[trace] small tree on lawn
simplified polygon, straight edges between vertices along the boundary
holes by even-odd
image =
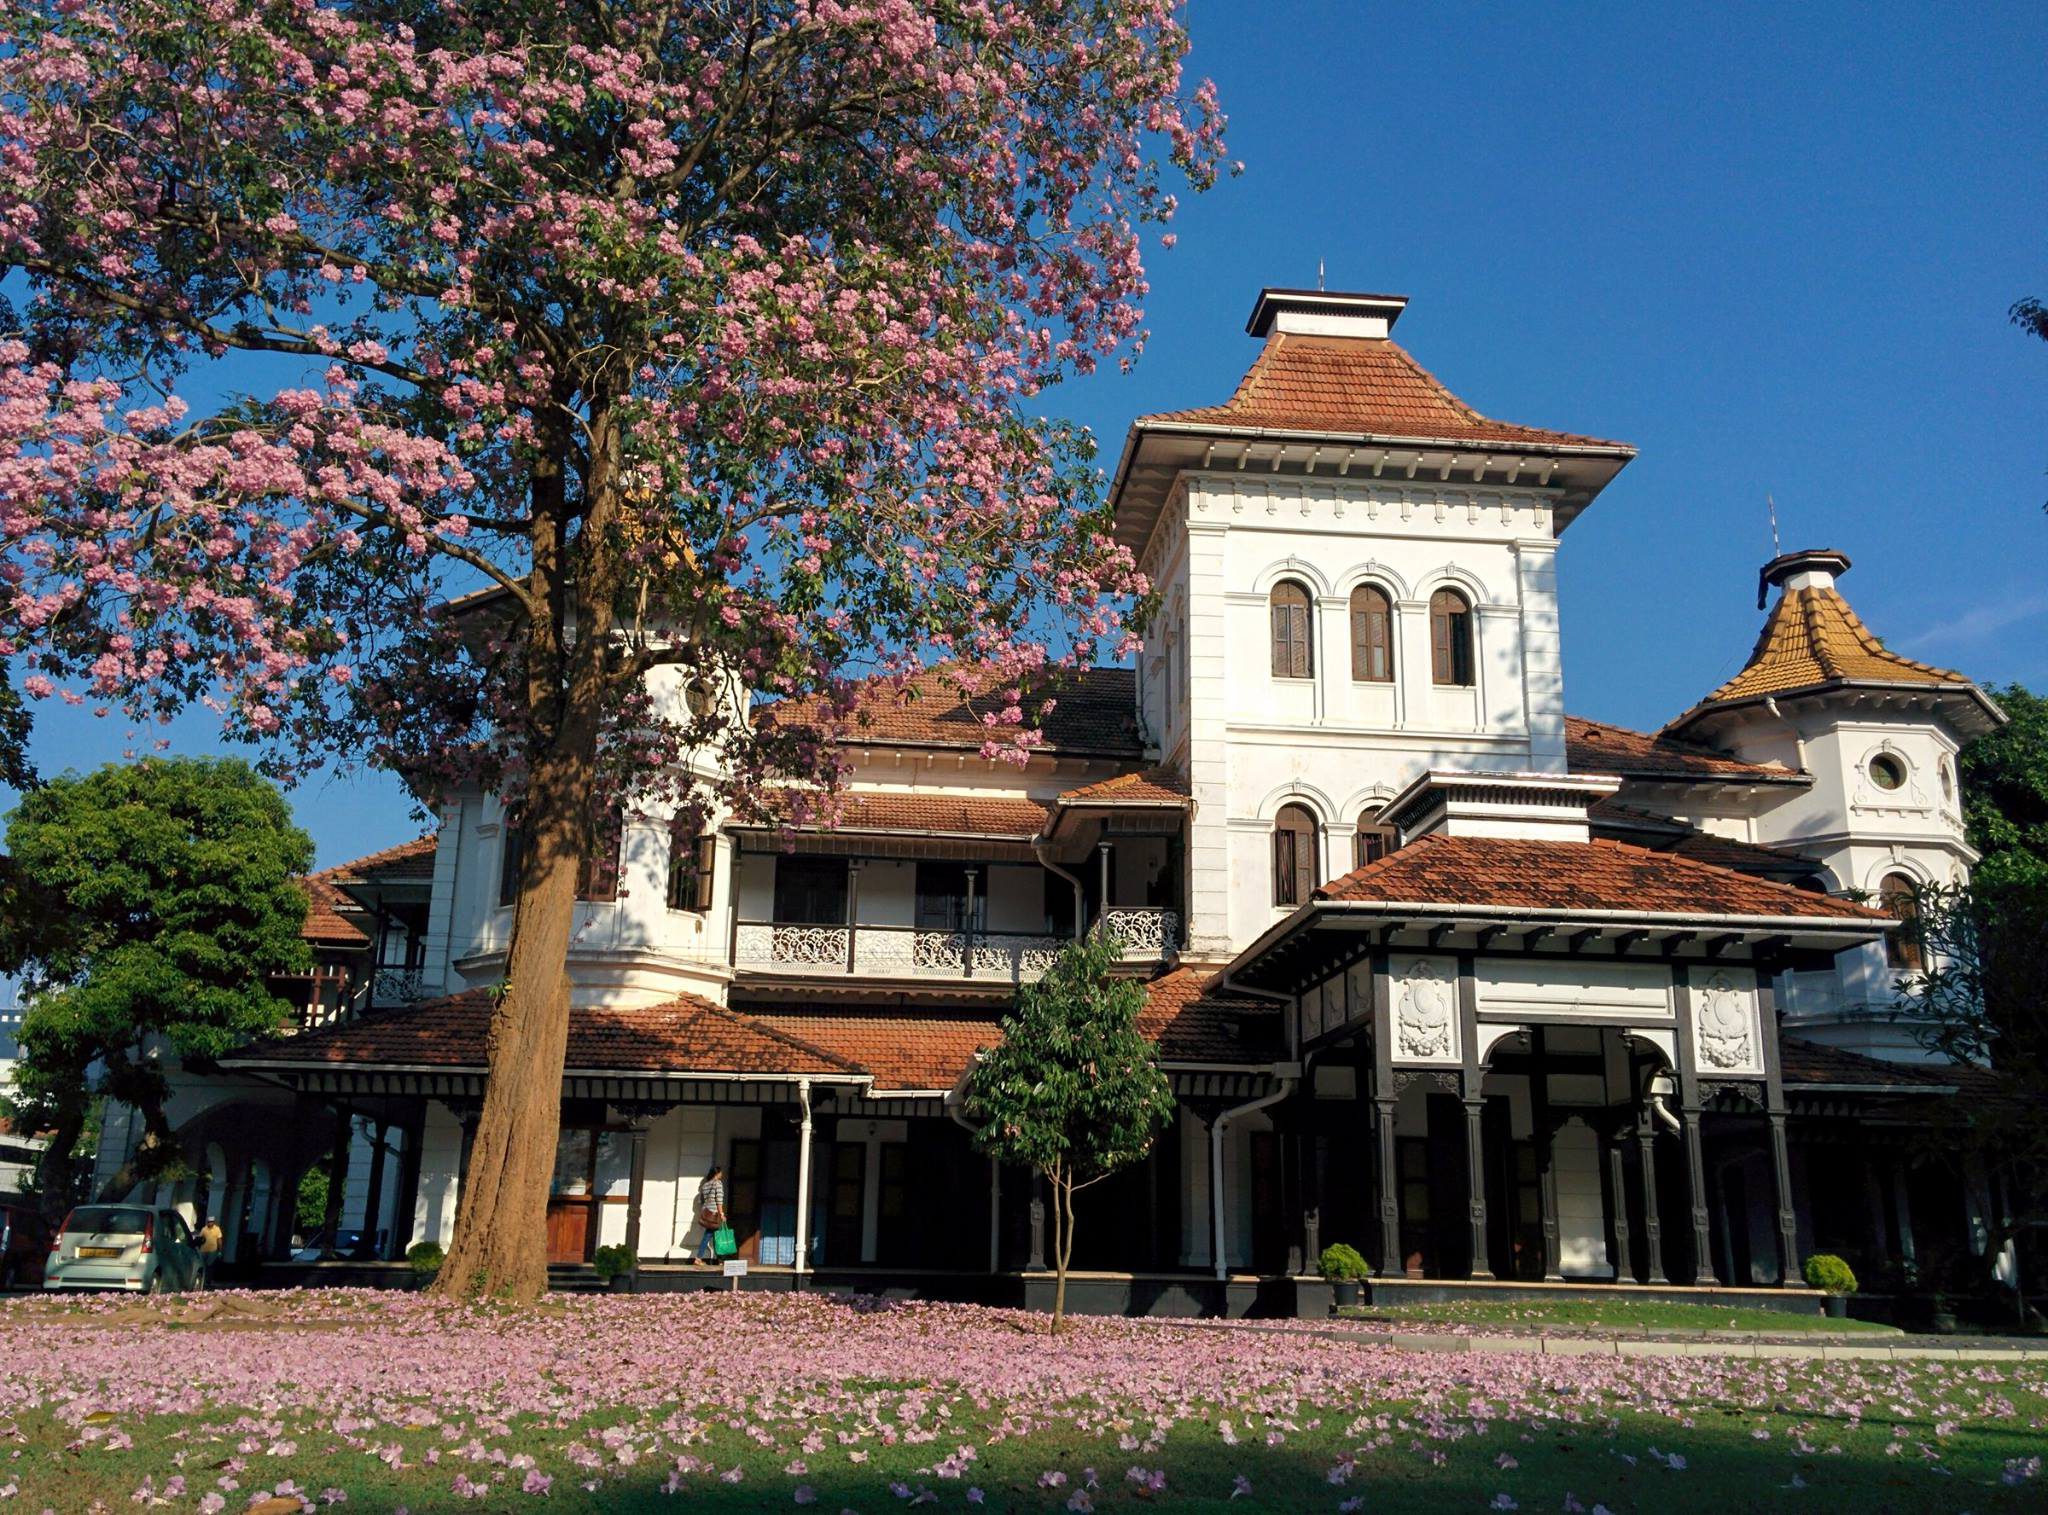
[[[284,1023],[291,1007],[268,990],[266,978],[309,969],[310,953],[300,934],[307,902],[296,880],[311,865],[312,848],[277,789],[241,761],[217,759],[151,760],[60,777],[27,794],[9,818],[6,833],[14,895],[62,903],[0,934],[0,971],[24,973],[27,998],[11,1101],[17,1123],[51,1135],[38,1185],[50,1208],[61,1209],[74,1195],[74,1157],[102,1096],[133,1106],[142,1114],[145,1134],[132,1162],[108,1183],[109,1194],[177,1169],[181,1157],[164,1111],[163,1053],[183,1059],[217,1056]]]
[[[1143,1158],[1175,1108],[1171,1089],[1136,1021],[1146,999],[1141,982],[1111,974],[1121,952],[1116,938],[1098,931],[1066,948],[1043,978],[1020,989],[1014,1011],[1002,1020],[1002,1041],[975,1064],[966,1095],[967,1115],[979,1125],[977,1141],[984,1152],[1042,1174],[1051,1192],[1053,1262],[1056,1280],[1052,1329],[1061,1330],[1074,1231],[1073,1195]]]

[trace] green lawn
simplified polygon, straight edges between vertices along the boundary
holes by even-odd
[[[1364,1306],[1339,1311],[1343,1317],[1397,1325],[1460,1325],[1528,1334],[1551,1328],[1629,1331],[1646,1330],[1788,1334],[1824,1330],[1897,1335],[1894,1327],[1850,1319],[1832,1319],[1819,1312],[1798,1313],[1757,1308],[1727,1308],[1618,1299],[1545,1302],[1486,1301],[1439,1304]]]
[[[186,1308],[175,1327],[137,1313],[0,1315],[0,1504],[32,1513],[157,1508],[222,1515],[339,1508],[339,1515],[482,1511],[893,1511],[928,1504],[951,1511],[1465,1511],[1702,1512],[2021,1512],[2041,1509],[2048,1435],[2048,1365],[1583,1358],[1400,1350],[1361,1334],[1122,1321],[1077,1321],[1065,1337],[1048,1338],[1042,1317],[946,1306],[866,1306],[791,1296],[583,1297],[516,1311],[334,1293],[266,1298],[267,1318]]]

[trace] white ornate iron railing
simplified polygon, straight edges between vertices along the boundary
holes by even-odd
[[[1043,975],[1070,937],[1047,933],[972,932],[875,925],[815,925],[743,920],[736,927],[733,964],[740,969],[786,974],[850,975],[883,978],[971,979],[1013,983],[1030,982]],[[1126,959],[1163,958],[1179,946],[1179,917],[1176,911],[1145,907],[1112,907],[1103,921],[1123,942]]]

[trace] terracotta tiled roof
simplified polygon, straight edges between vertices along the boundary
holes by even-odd
[[[431,880],[437,844],[435,835],[428,835],[309,875],[300,882],[309,902],[308,915],[300,933],[303,939],[328,946],[360,946],[368,943],[368,934],[349,916],[365,914],[342,887],[378,879]]]
[[[1393,340],[1278,333],[1272,335],[1226,404],[1147,415],[1142,421],[1198,424],[1487,445],[1628,447],[1598,438],[1500,422],[1486,418],[1453,394]]]
[[[760,1021],[689,994],[654,1006],[578,1009],[571,1011],[566,1070],[661,1073],[767,1073],[841,1077],[862,1071],[852,1062]],[[491,1001],[489,990],[478,989],[411,1007],[378,1012],[245,1050],[235,1060],[316,1065],[426,1066],[468,1069],[484,1068]]]
[[[358,925],[343,914],[344,909],[356,908],[337,886],[322,875],[316,874],[300,880],[301,886],[308,898],[308,912],[300,933],[302,939],[323,945],[359,947],[368,944],[369,937]]]
[[[1807,917],[1879,922],[1890,918],[1859,905],[1676,856],[1603,839],[1588,842],[1436,836],[1422,838],[1317,890],[1317,898],[1412,904],[1450,904],[1532,910],[1769,917]]]
[[[1125,774],[1063,792],[1058,798],[1063,805],[1105,804],[1185,807],[1189,801],[1190,791],[1186,778],[1166,766],[1155,766],[1142,771]]]
[[[437,847],[437,835],[429,834],[323,871],[319,875],[343,884],[364,881],[374,878],[399,879],[431,879]]]
[[[1780,1041],[1782,1078],[1788,1086],[1824,1085],[1851,1088],[1971,1089],[1984,1086],[1992,1077],[1985,1069],[1939,1062],[1908,1063],[1879,1060],[1844,1049],[1785,1035]]]
[[[1889,651],[1864,625],[1839,592],[1830,586],[1786,589],[1775,603],[1744,669],[1702,700],[1702,706],[1754,698],[1838,682],[1871,682],[1961,686],[1970,682],[1964,675],[1910,659]]]
[[[1792,851],[1762,846],[1708,834],[1685,822],[1618,802],[1609,796],[1589,806],[1589,818],[1594,834],[1744,873],[1789,879],[1818,874],[1820,866],[1812,859]]]
[[[1179,968],[1162,975],[1147,986],[1147,1004],[1138,1021],[1141,1032],[1156,1042],[1163,1062],[1226,1063],[1264,1062],[1280,1056],[1280,1018],[1274,1002],[1213,992],[1219,975],[1202,969]]]
[[[900,690],[880,681],[858,705],[843,738],[846,742],[977,748],[992,737],[1001,738],[1007,728],[989,725],[983,718],[1004,708],[999,689],[964,698],[954,675],[942,668],[923,672]],[[1136,758],[1143,750],[1143,739],[1136,720],[1134,672],[1128,668],[1098,667],[1046,676],[1046,683],[1027,692],[1023,705],[1027,727],[1036,726],[1046,750],[1105,753]],[[766,706],[760,718],[766,723],[801,723],[820,704],[807,697]]]
[[[876,1091],[951,1089],[976,1054],[1000,1040],[999,1011],[946,1010],[927,1013],[895,1009],[869,1010],[836,1007],[829,1011],[780,1010],[749,1013],[749,1019],[824,1049],[874,1074]]]
[[[1780,763],[1756,764],[1745,762],[1710,746],[1567,715],[1566,720],[1567,765],[1571,772],[1660,781],[1798,781],[1806,776]]]
[[[1029,840],[1040,832],[1050,812],[1047,804],[1021,797],[1009,798],[913,793],[857,793],[845,795],[835,825],[817,828],[856,833],[930,832],[951,835]]]

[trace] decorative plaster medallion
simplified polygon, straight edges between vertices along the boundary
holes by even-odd
[[[1455,1005],[1455,985],[1447,969],[1441,963],[1426,959],[1416,962],[1402,984],[1396,1016],[1396,1043],[1399,1057],[1421,1060],[1451,1056]]]
[[[1754,1065],[1752,1027],[1746,998],[1735,986],[1726,973],[1717,971],[1698,992],[1696,1026],[1701,1054],[1707,1065],[1719,1069],[1747,1068]]]

